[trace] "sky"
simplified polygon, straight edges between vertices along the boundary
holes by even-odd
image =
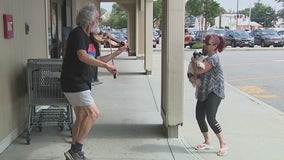
[[[252,8],[254,5],[254,3],[258,2],[258,0],[214,0],[219,3],[221,7],[222,7],[228,11],[230,10],[233,11],[237,11],[237,1],[239,1],[239,10],[246,9],[244,8],[249,8],[249,6],[250,4]],[[264,4],[265,5],[270,6],[277,11],[282,8],[283,8],[281,3],[278,3],[274,0],[260,0],[260,2]],[[102,2],[101,7],[105,9],[110,13],[112,8],[112,4],[114,3],[103,3]]]
[[[111,13],[113,3],[108,2],[104,2],[102,3],[101,4],[101,8],[103,8],[107,10],[107,12]]]
[[[259,1],[257,0],[214,0],[219,3],[221,7],[222,7],[228,11],[230,10],[235,11],[237,11],[237,2],[239,3],[238,7],[240,11],[241,10],[247,8],[251,5],[251,7],[254,7],[254,4]],[[282,8],[282,3],[278,3],[274,0],[260,0],[260,3],[271,7],[277,11]]]

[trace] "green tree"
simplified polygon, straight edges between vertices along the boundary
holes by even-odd
[[[100,9],[100,14],[103,15],[108,12],[107,11],[107,10],[103,8]]]
[[[225,14],[228,13],[224,8],[220,6],[220,12],[221,14]]]
[[[196,17],[201,16],[203,16],[205,20],[204,25],[205,23],[205,31],[209,25],[211,26],[215,24],[215,17],[219,16],[223,11],[224,13],[224,9],[220,7],[220,4],[213,0],[187,0],[185,7],[186,12]],[[201,25],[203,25],[203,21],[202,20]]]
[[[272,27],[275,23],[277,19],[277,17],[282,17],[284,16],[284,11],[283,9],[277,12],[279,13],[277,15],[276,12],[272,7],[268,6],[265,5],[259,2],[254,4],[256,5],[252,8],[251,9],[251,20],[261,24],[265,27]],[[249,16],[250,9],[248,8],[245,9],[240,11],[239,13],[244,15]],[[280,3],[281,0],[279,0]],[[282,16],[281,15],[282,12]]]
[[[204,0],[187,0],[186,5],[185,3],[185,8],[186,12],[193,16],[197,17],[198,16],[202,15],[204,13],[203,8],[203,3],[202,1]]]
[[[154,0],[153,7],[153,22],[155,26],[160,26],[161,22],[162,14],[162,0],[156,0],[155,2]]]
[[[110,17],[107,21],[103,21],[102,24],[102,25],[106,26],[110,26],[110,27],[115,29],[126,28],[127,26],[127,15],[125,11],[120,7],[119,6],[118,4],[114,3],[112,7],[112,11],[110,15]]]
[[[273,22],[275,22],[275,20],[276,16],[275,11],[272,7],[268,6],[265,5],[259,2],[257,2],[253,8],[251,10],[251,21],[254,21],[261,24],[265,27],[271,27],[273,26]]]
[[[239,11],[239,14],[242,14],[248,17],[249,16],[250,8],[246,8],[244,9]]]

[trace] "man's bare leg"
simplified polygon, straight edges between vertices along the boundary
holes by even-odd
[[[79,123],[80,123],[79,126],[80,124],[79,132],[75,140],[80,143],[82,144],[84,140],[88,134],[94,123],[98,117],[100,113],[98,107],[94,104],[90,106],[79,107],[79,115],[83,117],[79,117],[82,119]]]

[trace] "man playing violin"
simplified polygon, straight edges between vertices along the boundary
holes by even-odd
[[[124,42],[114,42],[110,39],[106,33],[101,32],[99,28],[90,33],[91,44],[89,46],[91,47],[88,53],[90,55],[97,59],[101,59],[100,60],[109,62],[111,60],[115,57],[121,54],[123,51],[128,50],[128,44]],[[110,43],[110,45],[118,47],[118,48],[116,51],[107,55],[101,56],[100,51],[100,44],[104,44],[106,43]],[[95,75],[94,76],[94,81],[98,81],[97,74],[97,66],[95,66],[93,67]],[[110,51],[112,52],[112,50]]]
[[[99,59],[103,61],[109,62],[112,59],[119,55],[128,48],[128,44],[125,42],[120,42],[114,40],[114,39],[107,37],[110,36],[105,33],[101,32],[97,30],[96,32],[91,32],[90,35],[91,41],[95,48],[97,52],[97,56],[95,58]],[[112,53],[108,54],[109,55],[100,56],[100,44],[103,43],[111,43],[109,44],[115,47],[118,47],[118,49]]]
[[[99,116],[100,112],[92,96],[91,87],[91,83],[94,76],[94,71],[92,67],[95,66],[104,68],[113,74],[117,74],[117,66],[106,63],[123,52],[127,46],[126,44],[113,53],[103,56],[98,55],[100,49],[95,47],[96,46],[90,42],[90,33],[95,30],[99,24],[98,17],[99,15],[94,4],[89,3],[82,8],[78,13],[76,19],[77,27],[70,32],[67,42],[66,53],[64,57],[62,68],[60,82],[61,80],[62,91],[74,109],[76,119],[72,129],[72,142],[71,147],[68,151],[64,153],[66,160],[89,160],[85,156],[83,150],[82,152],[83,143],[94,123]]]

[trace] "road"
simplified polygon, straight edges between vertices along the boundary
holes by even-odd
[[[225,79],[226,82],[247,93],[268,104],[284,112],[284,48],[281,50],[274,50],[273,48],[271,49],[259,50],[261,49],[253,50],[238,49],[236,50],[226,50],[219,55],[221,59],[223,67]],[[186,51],[186,58],[187,60],[193,51]]]

